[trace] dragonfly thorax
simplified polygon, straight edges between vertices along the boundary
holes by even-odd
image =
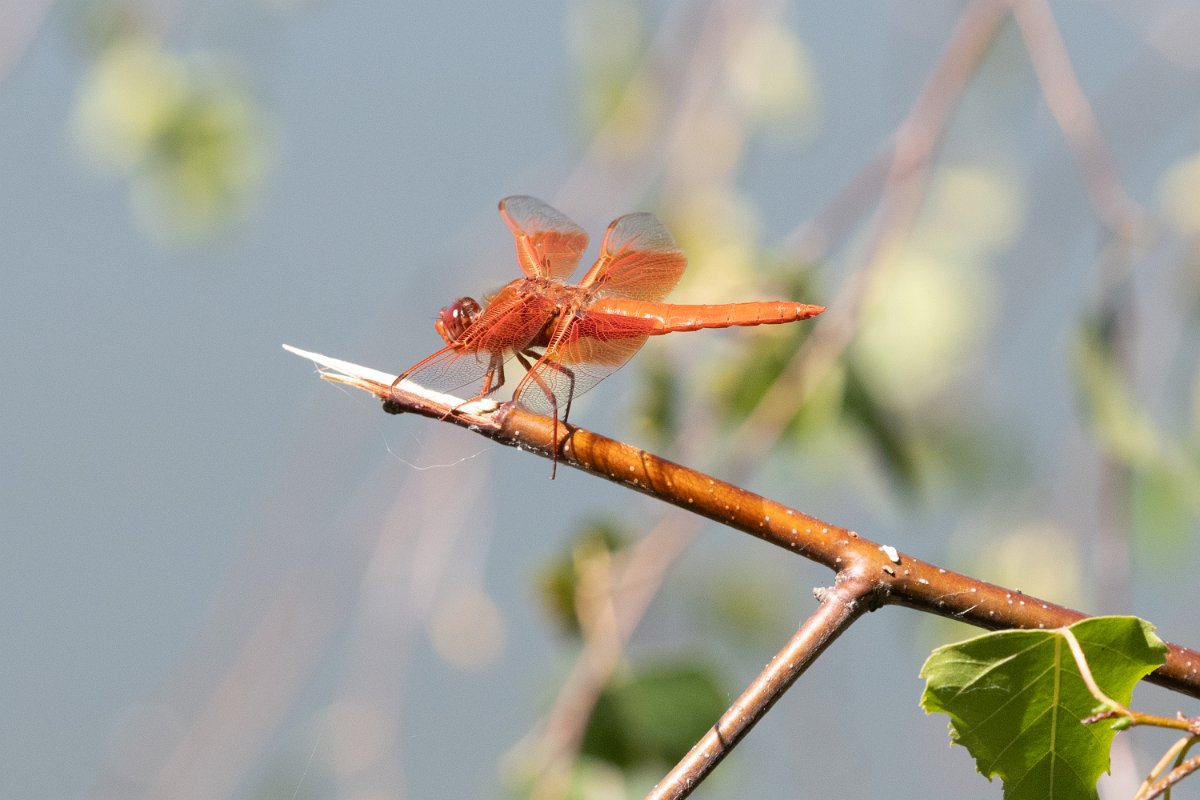
[[[439,311],[435,324],[436,330],[448,344],[457,341],[462,335],[474,322],[482,311],[480,304],[471,297],[462,297]]]

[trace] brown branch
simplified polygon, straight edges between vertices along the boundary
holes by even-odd
[[[1084,614],[937,567],[745,490],[604,436],[528,413],[512,404],[500,406],[490,401],[466,401],[430,392],[407,381],[393,388],[391,375],[285,346],[291,351],[321,365],[324,379],[364,389],[380,397],[389,413],[417,413],[467,427],[498,442],[523,449],[606,478],[750,534],[830,567],[838,574],[834,588],[820,595],[822,606],[695,747],[653,790],[649,798],[687,797],[747,733],[825,648],[861,614],[885,603],[904,605],[990,629],[1063,627],[1084,618]],[[1170,644],[1167,662],[1147,679],[1193,697],[1200,697],[1200,653]]]
[[[1139,800],[1152,800],[1163,795],[1184,778],[1200,770],[1200,756],[1195,756],[1182,762],[1164,777],[1154,783],[1149,789],[1148,793],[1144,795],[1139,795]]]
[[[416,413],[466,427],[503,444],[516,447],[608,479],[759,538],[824,565],[840,573],[871,581],[875,602],[907,606],[988,629],[1042,629],[1064,627],[1088,616],[1058,605],[938,567],[781,504],[634,447],[583,429],[531,414],[511,404],[498,405],[490,401],[464,402],[405,382],[392,389],[390,375],[284,345],[286,349],[321,365],[324,379],[360,388],[381,398],[388,413]],[[1170,644],[1166,663],[1148,677],[1149,681],[1200,699],[1200,652]]]
[[[717,722],[647,796],[647,800],[675,800],[688,797],[829,645],[869,608],[875,584],[868,576],[851,578],[847,572],[840,572],[835,587],[817,592],[821,607],[804,622],[796,633]]]

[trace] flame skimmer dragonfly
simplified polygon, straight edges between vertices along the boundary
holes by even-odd
[[[687,305],[662,302],[684,273],[686,259],[663,224],[650,213],[621,215],[610,224],[602,240],[599,257],[576,284],[567,283],[589,242],[585,231],[560,212],[532,196],[509,196],[499,203],[499,214],[514,236],[518,263],[524,274],[481,303],[466,296],[440,310],[434,325],[447,345],[404,371],[392,385],[406,379],[445,392],[471,384],[481,385],[475,399],[486,397],[505,384],[504,364],[514,358],[527,371],[513,392],[513,401],[533,411],[567,420],[573,400],[625,364],[653,335],[710,328],[788,323],[813,317],[825,310],[822,306],[783,301]]]

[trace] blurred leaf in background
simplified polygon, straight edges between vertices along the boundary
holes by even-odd
[[[727,425],[739,423],[757,408],[811,333],[813,322],[802,322],[770,328],[762,328],[735,341],[729,358],[722,360],[714,369],[712,384],[718,409]],[[821,290],[810,282],[809,268],[804,266],[777,264],[765,255],[762,260],[776,279],[773,284],[782,298],[806,302],[821,295]],[[806,413],[804,406],[798,406],[791,425],[795,425]],[[840,372],[833,382],[839,387],[837,394],[840,402]],[[794,433],[795,429],[790,427],[789,432]]]
[[[964,562],[976,561],[978,573],[986,579],[1004,586],[1019,587],[1026,594],[1052,599],[1056,602],[1070,606],[1078,606],[1086,602],[1084,568],[1077,537],[1064,527],[1046,519],[1034,519],[1014,526],[989,532],[989,545],[983,554],[975,547],[975,553],[964,558]]]
[[[995,314],[996,300],[991,274],[992,262],[1020,229],[1021,198],[1013,182],[997,169],[968,164],[942,167],[932,178],[928,196],[910,241],[883,253],[864,302],[859,329],[851,354],[861,368],[862,377],[895,406],[918,412],[928,408],[931,400],[965,375],[976,359]]]
[[[665,451],[680,435],[682,384],[677,373],[672,367],[663,350],[656,348],[648,348],[640,356],[641,379],[638,399],[634,405],[635,423],[641,433],[648,437],[651,446]]]
[[[636,156],[651,143],[661,104],[660,88],[652,78],[638,71],[645,45],[645,22],[640,4],[627,0],[593,1],[576,4],[569,19],[568,36],[577,71],[576,90],[572,94],[576,112],[574,117],[585,132],[605,129],[607,134],[600,142],[607,156],[617,160]]]
[[[724,712],[728,699],[714,671],[703,665],[703,659],[696,658],[643,666],[613,681],[605,689],[596,705],[584,736],[582,753],[608,762],[625,769],[671,765],[678,761]]]
[[[210,53],[185,57],[169,51],[153,36],[142,32],[131,6],[118,6],[124,13],[91,14],[84,17],[83,37],[93,55],[76,102],[72,132],[80,150],[97,170],[129,181],[133,214],[145,233],[165,244],[203,241],[247,216],[261,193],[268,168],[271,140],[265,115],[240,83],[228,59]]]
[[[561,632],[577,637],[581,634],[577,602],[577,594],[580,580],[590,561],[598,557],[606,558],[623,547],[630,538],[618,522],[607,518],[595,518],[584,522],[570,539],[564,552],[541,570],[537,580],[537,588],[542,607]]]
[[[777,649],[780,637],[791,633],[795,629],[797,612],[791,598],[794,587],[794,576],[765,564],[733,563],[721,562],[689,576],[686,605],[693,618],[688,622],[694,626],[699,636],[710,642],[714,651],[721,649],[768,654]]]
[[[1200,152],[1176,162],[1162,177],[1159,188],[1159,200],[1166,221],[1180,234],[1192,237],[1200,237]]]
[[[1116,349],[1119,337],[1113,325],[1114,312],[1098,313],[1084,320],[1076,334],[1072,354],[1076,389],[1084,418],[1097,442],[1114,462],[1131,471],[1130,498],[1134,532],[1144,544],[1164,545],[1172,552],[1186,541],[1200,512],[1200,458],[1188,437],[1163,429],[1132,393],[1130,379],[1121,366]]]
[[[728,66],[730,84],[739,93],[753,123],[774,139],[807,141],[818,131],[823,120],[820,85],[812,61],[802,40],[791,30],[775,21],[755,19],[733,38]]]
[[[892,406],[895,402],[878,394],[862,377],[860,369],[853,362],[848,364],[845,372],[843,413],[846,420],[860,429],[898,488],[911,495],[918,491],[919,477],[915,460],[913,434],[899,413]]]

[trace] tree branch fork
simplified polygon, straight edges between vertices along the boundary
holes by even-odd
[[[406,381],[392,387],[394,376],[362,366],[284,345],[286,350],[316,363],[323,379],[368,391],[382,400],[388,413],[413,413],[465,427],[502,444],[526,450],[607,479],[751,535],[835,570],[835,585],[814,592],[821,605],[699,743],[647,797],[658,799],[686,797],[822,652],[861,615],[887,605],[901,605],[989,629],[1048,629],[1065,627],[1087,617],[1083,613],[933,565],[843,527],[831,524],[713,477],[588,430],[529,413],[517,406],[484,399],[470,401],[434,392]],[[1170,643],[1166,663],[1146,679],[1169,689],[1200,699],[1200,652]]]

